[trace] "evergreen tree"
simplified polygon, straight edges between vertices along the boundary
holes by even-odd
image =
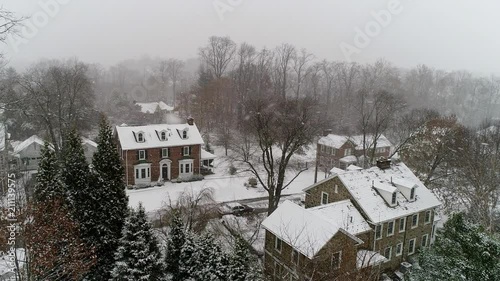
[[[234,249],[229,264],[229,279],[235,281],[247,281],[250,274],[250,254],[248,250],[246,242],[242,238],[238,236],[235,240]]]
[[[99,234],[96,227],[99,223],[100,218],[98,211],[100,202],[98,202],[94,184],[95,181],[90,172],[84,153],[80,137],[75,130],[71,130],[66,137],[64,143],[61,172],[62,181],[67,191],[67,195],[69,202],[70,209],[75,220],[80,225],[82,238],[87,242],[94,242],[93,238],[98,238]]]
[[[187,280],[191,279],[197,281],[203,281],[207,280],[212,281],[217,281],[230,280],[227,275],[228,261],[226,254],[221,249],[215,242],[210,234],[199,236],[192,234],[188,234],[186,237],[186,241],[183,246],[181,253],[179,270],[185,279],[182,280]]]
[[[44,202],[56,200],[61,200],[65,198],[65,190],[60,179],[59,167],[58,160],[54,152],[51,148],[49,143],[45,142],[43,147],[41,151],[41,160],[39,164],[38,172],[36,176],[36,183],[34,187],[34,200],[39,203]]]
[[[128,210],[128,199],[125,190],[125,185],[123,181],[124,172],[118,152],[113,140],[112,130],[104,116],[101,117],[98,139],[97,142],[98,146],[92,161],[96,183],[92,192],[96,197],[98,209],[96,210],[102,219],[99,223],[100,235],[96,241],[96,249],[99,259],[98,266],[94,269],[92,274],[96,280],[106,280],[110,278],[110,272],[114,263],[114,254],[117,249],[123,226]]]
[[[150,281],[163,280],[163,273],[162,275],[163,266],[160,252],[157,241],[152,231],[152,227],[148,221],[144,209],[140,203],[137,211],[131,209],[125,223],[122,236],[119,242],[119,246],[115,258],[116,260],[115,265],[111,273],[112,277],[111,280],[130,281],[136,281],[141,280]]]
[[[479,280],[490,281],[497,280],[500,275],[500,241],[496,238],[487,234],[480,226],[466,221],[463,214],[456,214],[446,222],[443,229],[438,232],[435,243],[432,247],[425,250],[419,255],[419,264],[422,269],[415,269],[411,274],[412,280]]]
[[[174,215],[171,222],[170,227],[169,235],[168,237],[165,257],[166,271],[172,275],[172,281],[181,281],[185,280],[185,276],[180,272],[179,268],[181,252],[186,241],[186,235],[183,222],[178,212],[174,212]]]

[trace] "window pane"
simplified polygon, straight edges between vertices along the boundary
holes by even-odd
[[[146,178],[146,169],[142,168],[144,169],[141,169],[141,178]]]

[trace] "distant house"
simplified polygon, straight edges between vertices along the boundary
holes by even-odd
[[[135,104],[139,106],[141,109],[141,113],[153,114],[157,112],[161,112],[166,113],[174,110],[174,107],[168,105],[162,101],[158,101],[160,102],[136,102]]]
[[[37,170],[39,163],[41,159],[41,151],[44,144],[44,140],[35,135],[34,135],[19,143],[14,143],[13,150],[13,154],[20,159],[20,170]]]
[[[21,142],[17,141],[11,142],[13,149],[13,155],[19,159],[19,168],[22,170],[37,170],[42,156],[42,148],[44,145],[45,141],[39,137],[34,135],[29,138]],[[88,164],[91,164],[93,155],[97,149],[97,144],[88,138],[82,137],[82,144],[86,160]]]
[[[436,211],[440,204],[438,200],[403,163],[393,164],[386,161],[380,161],[377,166],[368,169],[345,171],[317,183],[305,189],[305,209],[288,201],[282,204],[261,224],[266,231],[265,246],[265,269],[268,275],[273,276],[274,280],[327,280],[333,276],[342,281],[342,277],[355,273],[364,276],[366,280],[378,280],[379,274],[386,271],[392,271],[411,266],[408,262],[419,248],[427,247],[433,242],[437,220]]]
[[[97,150],[97,144],[93,141],[87,138],[83,137],[82,138],[82,144],[84,151],[85,156],[87,163],[91,164],[92,163],[92,159],[94,154]]]
[[[148,185],[153,182],[170,180],[178,178],[189,178],[201,172],[200,166],[204,164],[210,165],[210,160],[213,161],[214,155],[203,150],[202,149],[203,140],[193,118],[188,118],[187,123],[183,124],[160,124],[141,126],[117,126],[115,130],[115,135],[117,139],[118,149],[126,171],[125,178],[126,185]]]
[[[345,170],[351,165],[355,165],[363,161],[364,149],[365,147],[367,156],[370,156],[373,149],[375,147],[375,153],[374,155],[376,160],[380,157],[389,157],[392,145],[388,139],[382,134],[377,140],[376,147],[374,143],[372,135],[367,135],[363,141],[363,135],[349,136],[330,134],[326,134],[319,139],[317,146],[317,155],[316,155],[318,163],[324,171],[328,171],[335,167]]]

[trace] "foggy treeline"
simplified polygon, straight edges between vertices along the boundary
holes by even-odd
[[[53,82],[57,81],[54,67],[65,65],[71,74],[71,69],[81,71],[90,88],[81,94],[87,96],[84,108],[105,112],[115,124],[136,124],[142,121],[134,115],[139,109],[133,102],[163,101],[175,107],[182,117],[192,115],[203,132],[215,132],[224,123],[238,124],[238,120],[245,117],[245,100],[257,96],[310,97],[318,104],[317,115],[330,130],[350,134],[359,133],[362,107],[366,104],[374,103],[374,95],[383,91],[395,98],[394,102],[407,109],[425,108],[435,110],[443,115],[456,115],[459,122],[473,127],[488,118],[497,117],[500,110],[500,77],[481,77],[466,71],[445,72],[423,64],[410,69],[402,69],[382,59],[370,64],[361,64],[353,62],[322,60],[306,50],[289,44],[284,44],[271,48],[258,49],[249,43],[237,44],[228,37],[212,36],[205,46],[200,46],[198,59],[181,60],[174,58],[153,58],[145,56],[139,59],[129,59],[109,67],[79,61],[75,59],[37,62],[23,72],[4,67],[2,73],[3,87],[11,90],[2,98],[9,116],[17,115],[17,127],[16,137],[20,139],[35,133],[45,127],[31,121],[36,114],[27,108],[23,98],[29,90],[29,85],[39,83],[49,78],[42,76],[52,71]],[[87,125],[81,129],[90,129]]]

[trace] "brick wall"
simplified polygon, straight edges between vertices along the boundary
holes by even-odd
[[[308,208],[317,206],[321,205],[322,196],[322,192],[328,193],[328,203],[340,201],[347,199],[352,199],[349,193],[337,176],[326,180],[315,187],[306,191],[305,203],[305,207]],[[335,187],[337,184],[337,192],[335,192]]]
[[[169,147],[169,158],[161,158],[161,148],[154,148],[144,149],[147,155],[145,160],[138,160],[138,150],[133,150],[123,151],[121,156],[122,158],[123,164],[126,170],[125,176],[125,180],[128,185],[132,185],[135,184],[134,165],[141,163],[151,163],[151,182],[155,182],[159,179],[161,172],[160,161],[164,159],[171,159],[171,179],[176,179],[179,175],[179,160],[186,159],[193,159],[193,174],[200,174],[200,163],[201,145],[192,145],[191,148],[191,154],[188,156],[183,156],[182,151],[184,146],[174,147]]]

